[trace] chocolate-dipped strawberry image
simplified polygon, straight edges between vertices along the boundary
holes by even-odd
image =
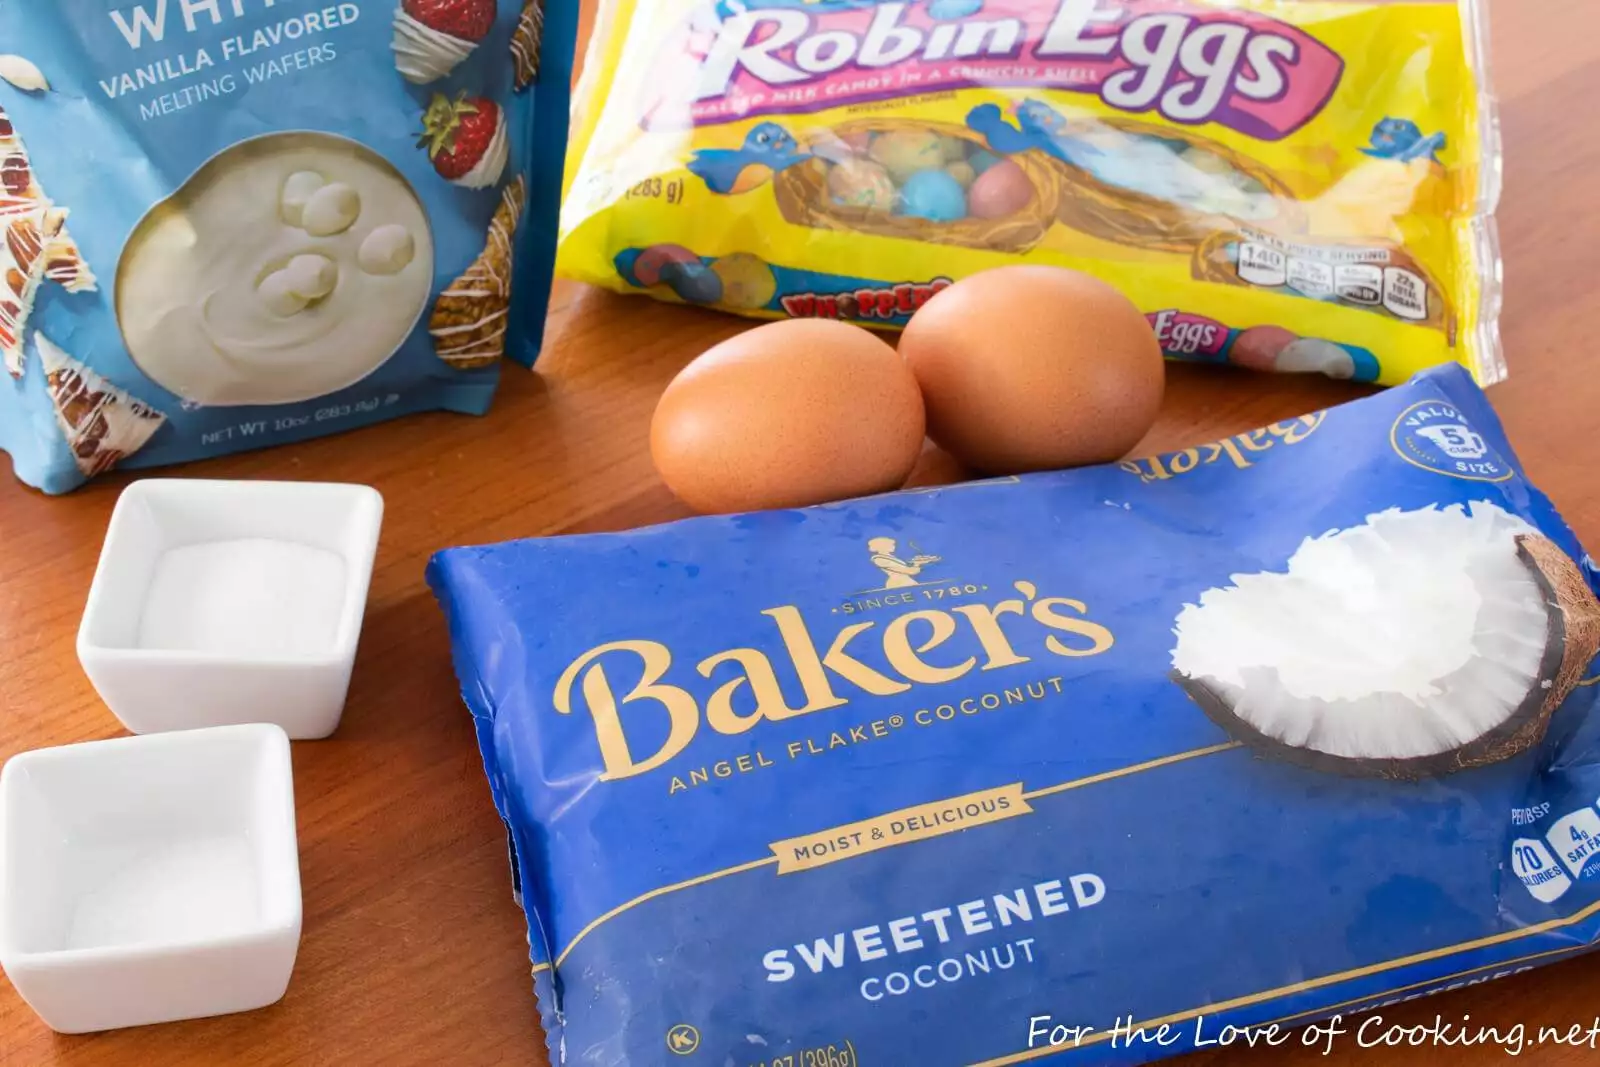
[[[392,46],[397,68],[403,77],[416,84],[429,84],[447,76],[468,57],[491,32],[496,18],[496,0],[404,0],[395,11]]]
[[[465,188],[480,189],[496,186],[503,174],[510,154],[503,110],[494,101],[481,97],[470,97],[464,91],[454,99],[436,93],[423,118],[423,131],[417,146],[426,149],[437,173],[442,177]]]
[[[1326,773],[1407,780],[1436,777],[1504,761],[1529,750],[1544,738],[1553,714],[1573,691],[1600,649],[1600,605],[1571,557],[1532,526],[1486,500],[1467,505],[1379,512],[1361,525],[1306,540],[1290,558],[1285,572],[1236,575],[1226,588],[1209,590],[1177,616],[1172,678],[1227,733],[1268,757]]]

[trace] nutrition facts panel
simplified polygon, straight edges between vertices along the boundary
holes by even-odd
[[[1364,308],[1383,310],[1403,320],[1421,322],[1429,318],[1429,284],[1422,275],[1406,267],[1392,264],[1389,250],[1379,247],[1317,247],[1258,239],[1245,241],[1238,246],[1237,267],[1239,279],[1250,285],[1265,288],[1286,288],[1312,299],[1332,300]]]
[[[1542,903],[1552,903],[1560,898],[1571,888],[1572,882],[1558,864],[1554,856],[1543,842],[1530,838],[1519,838],[1513,843],[1512,858],[1512,870],[1532,895]]]
[[[1574,877],[1583,877],[1586,870],[1593,868],[1600,872],[1600,815],[1592,808],[1582,808],[1556,821],[1545,837]]]
[[[1576,881],[1600,878],[1600,812],[1594,807],[1582,807],[1556,819],[1544,833],[1542,839],[1529,837],[1519,838],[1513,842],[1511,860],[1512,871],[1534,897],[1543,903],[1552,903],[1562,897]]]

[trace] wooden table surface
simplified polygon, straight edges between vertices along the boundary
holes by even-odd
[[[385,495],[388,514],[343,728],[329,741],[296,744],[293,754],[305,909],[302,949],[286,999],[266,1011],[86,1037],[55,1036],[0,982],[0,1064],[544,1064],[520,915],[511,900],[503,831],[491,805],[469,720],[457,696],[443,620],[423,582],[423,565],[435,548],[531,536],[628,528],[684,515],[653,473],[646,446],[650,411],[665,382],[697,352],[745,327],[733,318],[562,285],[553,305],[550,343],[536,375],[509,368],[494,412],[484,420],[432,414],[317,442],[189,466],[184,477],[313,479],[370,483]],[[1500,214],[1508,286],[1503,324],[1512,378],[1491,392],[1532,477],[1553,496],[1587,545],[1600,547],[1600,364],[1593,347],[1600,325],[1600,4],[1592,0],[1495,0],[1495,64],[1507,146],[1506,193]],[[0,476],[0,760],[32,748],[116,736],[120,731],[75,662],[74,636],[111,508],[126,477],[112,477],[65,499],[45,499]],[[1353,397],[1358,390],[1340,384],[1175,367],[1163,417],[1142,451],[1185,447]],[[1600,1012],[1600,955],[1394,1009],[1385,1018],[1409,1024],[1463,1016],[1494,1025],[1592,1023]],[[1181,1062],[1197,1067],[1245,1064],[1417,1063],[1472,1067],[1506,1062],[1500,1048],[1361,1051],[1349,1037],[1327,1058],[1317,1049],[1205,1052]],[[1600,1050],[1526,1052],[1520,1062],[1558,1065],[1600,1062]],[[928,481],[959,476],[949,459],[930,451],[920,477]]]

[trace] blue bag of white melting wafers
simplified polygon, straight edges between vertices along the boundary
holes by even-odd
[[[578,0],[0,0],[0,366],[0,450],[11,454],[18,478],[52,493],[66,491],[112,468],[164,465],[314,437],[434,408],[481,415],[491,403],[503,354],[530,364],[540,348],[553,260]]]
[[[1326,1040],[1295,1025],[1538,965],[1589,949],[1600,932],[1600,742],[1590,670],[1600,639],[1594,568],[1550,502],[1528,483],[1483,393],[1452,366],[1384,394],[1188,450],[1105,467],[913,491],[803,510],[695,519],[656,528],[446,550],[431,565],[497,807],[510,829],[552,1060],[593,1065],[954,1065],[1138,1063],[1267,1028],[1259,1041]]]

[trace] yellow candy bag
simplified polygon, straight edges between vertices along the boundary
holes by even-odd
[[[1427,366],[1460,361],[1485,385],[1505,376],[1497,330],[1499,255],[1492,215],[1500,187],[1498,130],[1488,86],[1484,11],[1476,0],[604,0],[582,86],[569,157],[558,271],[578,281],[761,317],[827,317],[897,327],[937,291],[972,273],[1013,262],[1052,263],[1090,272],[1117,286],[1141,307],[1170,357],[1395,384]]]

